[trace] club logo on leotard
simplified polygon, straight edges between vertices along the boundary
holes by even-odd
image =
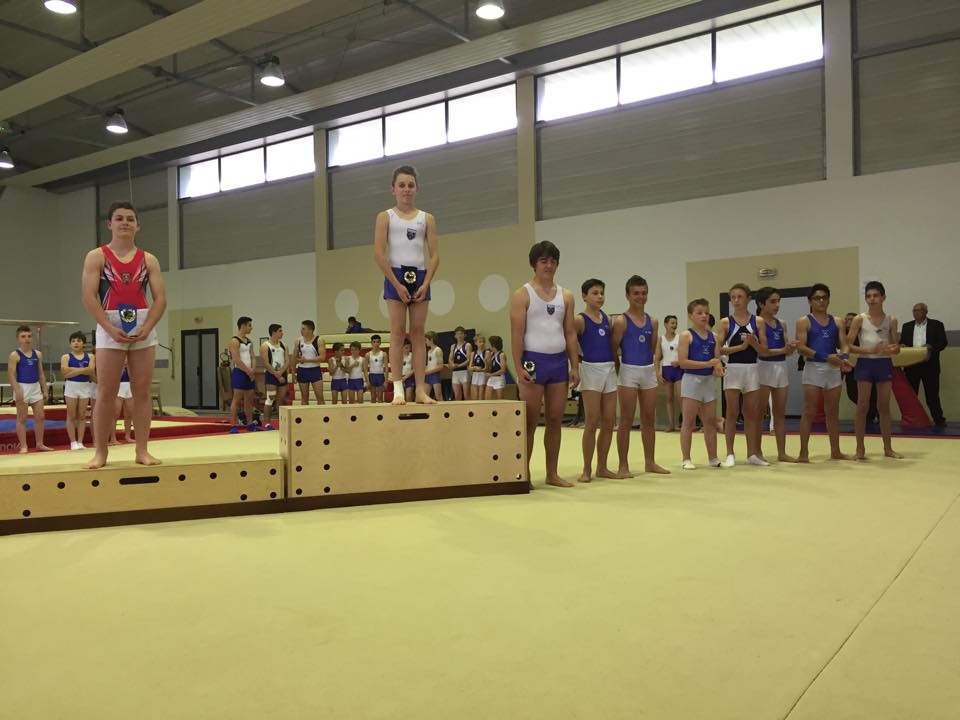
[[[646,336],[642,334],[638,337],[639,341],[642,344],[646,342]]]
[[[128,272],[123,272],[121,275],[121,279],[124,284],[129,284],[131,279],[131,274]]]
[[[123,308],[119,310],[119,314],[121,321],[126,323],[135,322],[137,318],[136,310],[132,308]]]
[[[416,282],[417,276],[416,272],[412,270],[409,270],[404,273],[403,277],[405,284],[412,284]]]
[[[415,239],[417,235],[417,230],[414,228],[407,228],[406,235],[407,239],[411,241]]]
[[[600,328],[598,331],[598,335],[605,338],[606,332],[604,328]]]
[[[546,306],[546,310],[548,315],[552,315],[554,314],[556,309],[555,305],[549,304],[547,305]]]

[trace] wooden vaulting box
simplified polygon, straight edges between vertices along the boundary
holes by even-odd
[[[179,463],[144,467],[131,462],[115,463],[96,471],[81,469],[77,463],[65,464],[50,453],[51,463],[26,467],[0,475],[0,533],[143,522],[259,512],[277,512],[283,509],[285,472],[282,457],[262,454],[238,458],[196,458]]]
[[[287,502],[307,501],[309,507],[445,497],[527,492],[525,410],[523,403],[512,401],[466,401],[454,403],[394,406],[385,404],[298,406],[281,408],[281,454],[287,462]]]

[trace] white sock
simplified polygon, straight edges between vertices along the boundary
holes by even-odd
[[[718,468],[722,466],[722,464],[719,458],[718,457],[714,457],[709,460],[709,464],[711,467]]]
[[[397,395],[402,396],[404,395],[404,391],[403,382],[399,380],[393,381],[394,391],[394,395],[397,396]]]
[[[690,459],[684,459],[682,463],[682,469],[687,470],[693,470],[697,468]]]
[[[735,454],[728,454],[724,463],[722,464],[726,467],[732,467],[736,465]]]
[[[770,463],[756,455],[752,455],[748,457],[747,462],[748,464],[758,466],[769,466]]]

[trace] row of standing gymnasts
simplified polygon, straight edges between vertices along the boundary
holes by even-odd
[[[899,352],[897,320],[883,310],[885,291],[881,282],[869,282],[865,289],[866,311],[856,317],[845,335],[843,320],[828,313],[830,294],[828,286],[816,283],[809,291],[810,312],[798,321],[792,341],[787,327],[777,317],[781,294],[769,286],[754,293],[743,283],[730,288],[731,313],[713,331],[707,299],[692,300],[687,307],[690,328],[677,334],[675,317],[669,317],[666,338],[657,334],[657,320],[645,313],[646,283],[636,276],[626,282],[629,309],[612,323],[602,310],[605,284],[593,278],[581,286],[586,309],[575,320],[583,359],[580,370],[585,415],[583,483],[591,480],[594,450],[598,476],[625,477],[631,475],[626,458],[637,395],[641,405],[641,427],[652,427],[657,384],[679,389],[682,420],[681,433],[682,469],[692,470],[691,447],[696,417],[702,421],[709,466],[730,468],[737,464],[735,445],[738,414],[743,413],[747,465],[769,466],[762,449],[761,419],[770,399],[779,462],[809,462],[809,434],[822,395],[832,459],[851,459],[840,451],[838,413],[843,371],[850,371],[850,354],[859,355],[853,370],[858,389],[855,459],[865,460],[865,423],[872,385],[876,387],[884,456],[901,458],[892,448],[889,404],[893,366],[891,356]],[[803,385],[804,400],[798,458],[787,454],[784,418],[788,390],[787,357],[797,352],[804,356]],[[620,466],[616,472],[609,471],[606,460],[612,437],[618,400],[621,419],[617,431]],[[716,415],[716,384],[721,376],[727,408],[725,422]],[[726,451],[724,460],[717,453],[717,424],[724,428]],[[642,369],[644,377],[640,383],[623,382]],[[757,315],[748,311],[750,296],[755,300]],[[649,346],[637,357],[637,347]],[[652,469],[650,453],[647,457],[648,472]],[[618,320],[626,330],[617,332]]]

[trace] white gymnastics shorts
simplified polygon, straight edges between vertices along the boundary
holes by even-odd
[[[469,372],[465,369],[453,371],[451,375],[451,381],[453,385],[462,384],[470,384],[469,376]]]
[[[130,351],[148,348],[158,344],[157,334],[154,328],[145,338],[143,338],[131,343],[118,343],[114,341],[102,326],[98,325],[96,329],[96,349],[112,349]],[[118,311],[109,309],[106,313],[112,325],[119,328],[121,324]],[[150,309],[138,309],[137,314],[137,320],[138,326],[144,324]]]
[[[487,386],[495,390],[500,390],[504,389],[505,385],[505,380],[503,375],[499,375],[495,376],[487,377]]]
[[[18,383],[22,393],[23,401],[28,405],[32,405],[39,402],[43,402],[43,394],[41,386],[39,382],[35,383]]]
[[[681,398],[687,398],[703,404],[707,404],[716,400],[716,378],[712,375],[696,375],[686,371],[681,380]]]
[[[725,390],[738,390],[743,393],[749,393],[758,390],[760,385],[757,364],[755,363],[729,363],[726,367],[723,379],[723,386]]]
[[[130,399],[133,397],[130,382],[120,382],[117,397],[121,399]]]
[[[786,361],[758,361],[758,377],[760,385],[770,388],[779,388],[788,387],[789,383],[787,365]]]
[[[618,378],[618,385],[622,387],[632,388],[642,390],[648,390],[656,388],[658,383],[655,367],[653,364],[645,366],[638,366],[621,363]]]
[[[580,380],[578,390],[582,392],[587,391],[599,392],[605,394],[617,391],[618,380],[613,360],[608,362],[596,363],[581,362],[579,366]]]
[[[487,383],[487,376],[485,372],[479,371],[477,372],[473,372],[471,378],[471,384],[474,386],[484,387]]]
[[[64,397],[69,398],[90,399],[92,396],[94,383],[68,380],[64,382]]]
[[[802,383],[805,385],[810,385],[822,388],[825,390],[833,389],[842,384],[842,377],[840,368],[825,362],[813,362],[808,360],[805,364],[802,373]]]

